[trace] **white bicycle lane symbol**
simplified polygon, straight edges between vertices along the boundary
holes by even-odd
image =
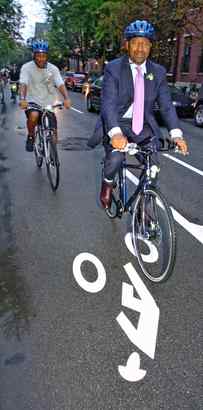
[[[122,310],[116,318],[118,323],[130,341],[153,360],[155,355],[156,344],[160,312],[158,307],[152,296],[131,263],[123,265],[131,284],[122,282],[122,306],[140,313],[137,328],[132,323]],[[102,290],[106,283],[106,272],[104,267],[100,260],[92,254],[88,253],[81,253],[74,259],[73,266],[73,274],[75,279],[81,288],[90,293],[96,293]],[[140,368],[140,355],[136,352],[132,352],[127,361],[126,366],[118,365],[118,371],[122,378],[130,382],[136,382],[144,378],[147,372],[146,370]],[[195,224],[190,222],[174,209],[172,208],[174,219],[186,230],[203,245],[203,226]],[[97,279],[93,282],[89,282],[83,277],[81,269],[81,264],[87,261],[93,263],[97,271]],[[157,258],[157,253],[152,244],[148,241],[149,252],[146,256],[149,262],[153,263]],[[125,243],[129,251],[134,255],[134,251],[131,238],[131,233],[127,233],[125,237]],[[129,173],[128,178],[137,185],[136,177],[133,174]],[[134,287],[139,297],[138,299],[134,295]]]
[[[148,290],[131,263],[127,263],[124,268],[132,284],[124,282],[122,284],[122,306],[140,313],[137,329],[122,310],[116,318],[118,323],[130,341],[153,360],[154,360],[157,335],[158,331],[159,313],[159,309]],[[102,263],[95,255],[85,252],[77,255],[73,262],[73,274],[76,281],[82,289],[90,293],[97,293],[104,289],[106,282],[106,272]],[[126,366],[118,366],[118,370],[122,378],[133,383],[140,380],[146,375],[146,370],[140,368],[140,357],[137,352],[133,352],[128,359]],[[97,273],[97,278],[94,282],[90,282],[85,279],[82,273],[81,267],[84,262],[90,262],[95,266]],[[139,298],[134,296],[134,288],[135,288]],[[127,239],[126,244],[129,243]]]

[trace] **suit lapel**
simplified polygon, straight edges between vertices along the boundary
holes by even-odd
[[[126,95],[128,95],[133,102],[134,89],[132,73],[129,62],[129,59],[127,55],[126,54],[123,58],[121,72],[121,76],[123,79],[123,85],[125,90],[126,88]]]

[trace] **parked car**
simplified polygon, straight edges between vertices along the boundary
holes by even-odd
[[[86,75],[85,73],[81,73],[69,72],[65,74],[64,81],[67,88],[71,89],[73,91],[79,90],[82,91],[82,88],[84,81],[85,83]]]
[[[82,88],[82,92],[86,97],[89,93],[90,89],[90,87],[97,78],[100,77],[101,73],[100,75],[96,73],[91,73],[93,74],[88,75],[84,83],[83,84]]]
[[[98,78],[91,84],[90,85],[89,90],[87,94],[87,98],[86,102],[87,106],[87,110],[90,112],[95,112],[93,111],[99,112],[100,110],[100,104],[101,92],[103,77],[103,75]]]
[[[169,85],[170,90],[172,98],[173,104],[175,106],[178,117],[183,118],[192,118],[194,114],[193,100],[187,96],[185,96],[183,92],[179,89],[173,85]],[[90,87],[89,93],[87,95],[87,110],[91,112],[95,111],[98,112],[100,111],[100,101],[101,91],[103,76],[100,76]],[[161,126],[163,122],[158,104],[159,103],[155,103],[154,107],[154,111],[156,119]]]
[[[195,106],[194,113],[194,120],[196,125],[200,127],[203,127],[203,84],[200,89],[198,97],[196,103],[193,105]]]
[[[72,78],[73,78],[74,72],[70,71],[66,71],[68,72],[65,72],[64,77],[64,82],[67,88],[68,88],[68,85]]]
[[[171,93],[172,101],[173,104],[176,109],[177,114],[179,118],[193,118],[194,114],[194,103],[193,99],[186,95],[184,93],[181,89],[176,87],[175,85],[170,85],[169,83],[169,88]],[[154,108],[155,115],[156,119],[160,125],[164,124],[163,120],[161,116],[160,109],[158,103],[155,103]]]

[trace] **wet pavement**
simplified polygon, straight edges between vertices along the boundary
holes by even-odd
[[[18,263],[18,259],[16,253],[16,239],[13,228],[12,211],[12,197],[9,185],[9,173],[10,171],[9,160],[7,156],[7,143],[4,132],[2,132],[0,142],[0,330],[3,337],[0,343],[1,349],[0,358],[1,368],[11,367],[25,361],[25,355],[23,349],[17,350],[9,350],[9,343],[20,342],[25,334],[29,332],[29,321],[32,314],[30,307],[30,297],[25,278],[21,275]],[[6,118],[6,105],[1,106],[0,121],[0,126],[1,130],[5,130],[7,125]]]
[[[86,112],[84,99],[79,93],[71,93],[74,107],[82,112],[69,111],[58,114],[59,128],[59,151],[61,166],[61,181],[58,191],[54,194],[50,189],[45,168],[37,169],[32,155],[26,153],[24,147],[26,133],[24,114],[14,105],[9,102],[1,108],[0,119],[1,138],[0,143],[0,306],[0,410],[172,410],[176,409],[198,410],[202,409],[201,390],[201,310],[202,244],[192,236],[184,226],[177,223],[178,252],[175,270],[169,282],[161,286],[153,286],[140,276],[160,310],[160,319],[154,360],[143,348],[132,343],[116,320],[121,311],[125,313],[136,331],[139,324],[140,313],[131,307],[123,305],[121,297],[125,282],[131,283],[124,268],[128,262],[137,269],[135,259],[125,244],[127,217],[120,221],[108,221],[97,202],[100,185],[100,164],[103,154],[101,146],[93,151],[87,149],[88,137],[98,116]],[[162,188],[172,204],[189,220],[203,225],[201,177],[164,158],[162,172]],[[105,268],[106,280],[104,288],[96,293],[85,291],[77,282],[73,274],[73,260],[84,251],[98,258]],[[193,156],[182,159],[201,169],[201,131],[186,122],[184,126],[190,137],[190,145],[194,151]],[[131,382],[120,376],[119,365],[124,369],[127,360],[134,351],[133,371],[139,363],[147,376],[137,382]],[[95,267],[89,260],[83,264],[83,275],[91,284],[97,276]],[[130,300],[135,300],[139,293],[136,281]],[[154,304],[147,316],[151,322]]]

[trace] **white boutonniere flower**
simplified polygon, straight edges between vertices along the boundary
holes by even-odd
[[[146,79],[150,80],[151,81],[155,80],[154,79],[154,77],[153,73],[150,73],[146,75]]]

